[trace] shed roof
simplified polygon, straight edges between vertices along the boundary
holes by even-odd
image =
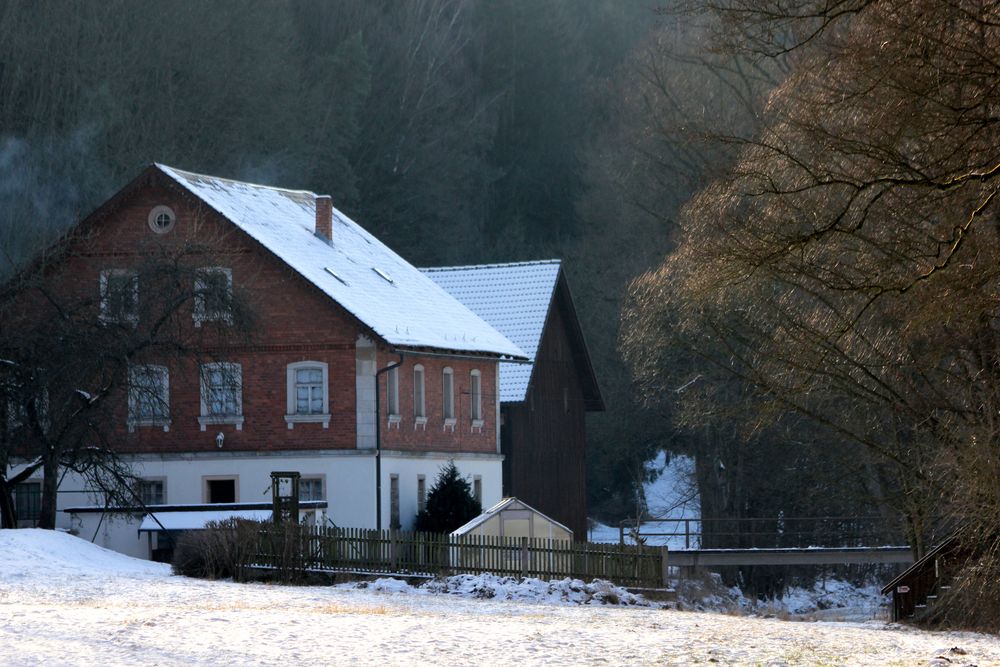
[[[315,194],[309,191],[289,190],[193,173],[156,163],[154,167],[227,219],[339,304],[386,342],[396,347],[416,349],[431,348],[444,351],[522,359],[527,357],[516,345],[405,260],[337,209],[333,209],[332,242],[315,235]]]
[[[505,510],[526,510],[538,515],[572,535],[573,531],[561,523],[530,506],[526,503],[515,497],[505,497],[493,506],[485,510],[479,515],[460,527],[451,532],[452,535],[462,535],[468,533],[474,529]]]
[[[525,401],[548,317],[558,294],[562,291],[567,326],[575,348],[574,353],[583,381],[588,410],[603,410],[602,398],[559,259],[510,263],[428,268],[421,269],[438,284],[503,334],[527,354],[531,364],[502,363],[500,370],[500,398],[502,403],[517,403]]]

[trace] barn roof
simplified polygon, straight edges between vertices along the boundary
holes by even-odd
[[[563,274],[560,259],[512,263],[428,268],[421,269],[442,287],[503,334],[527,354],[531,364],[502,363],[500,371],[500,395],[502,403],[517,403],[525,401],[535,366],[536,358],[552,308],[560,304],[573,347],[574,358],[581,376],[587,410],[603,410],[603,402],[566,280]]]
[[[234,224],[344,308],[390,345],[401,348],[420,349],[430,348],[456,353],[496,356],[509,359],[523,359],[527,356],[513,343],[459,301],[365,230],[338,210],[333,210],[332,242],[328,242],[315,234],[315,193],[277,188],[193,173],[156,163],[154,167]]]

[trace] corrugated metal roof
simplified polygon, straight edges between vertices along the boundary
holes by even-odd
[[[332,243],[315,235],[315,193],[282,189],[192,173],[157,164],[157,168],[256,240],[334,300],[391,345],[410,348],[431,348],[453,352],[496,355],[513,359],[525,359],[525,353],[474,312],[338,210],[333,210]]]
[[[526,353],[532,364],[502,363],[500,371],[500,390],[501,402],[520,402],[525,400],[533,366],[561,268],[560,260],[540,261],[421,269],[439,285],[493,326]]]

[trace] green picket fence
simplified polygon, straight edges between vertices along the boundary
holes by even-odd
[[[288,570],[346,571],[377,574],[439,575],[491,573],[498,575],[546,578],[604,579],[629,587],[658,588],[664,585],[667,561],[667,549],[640,545],[600,544],[555,540],[473,535],[457,537],[445,534],[368,529],[298,526],[291,530],[286,527],[268,527],[261,530],[253,565]]]

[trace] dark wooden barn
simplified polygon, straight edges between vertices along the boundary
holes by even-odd
[[[587,539],[585,413],[604,410],[603,400],[560,260],[548,261],[426,269],[431,278],[517,345],[529,356],[530,364],[502,363],[500,372],[501,448],[503,455],[503,494],[520,498],[570,528],[578,539]]]

